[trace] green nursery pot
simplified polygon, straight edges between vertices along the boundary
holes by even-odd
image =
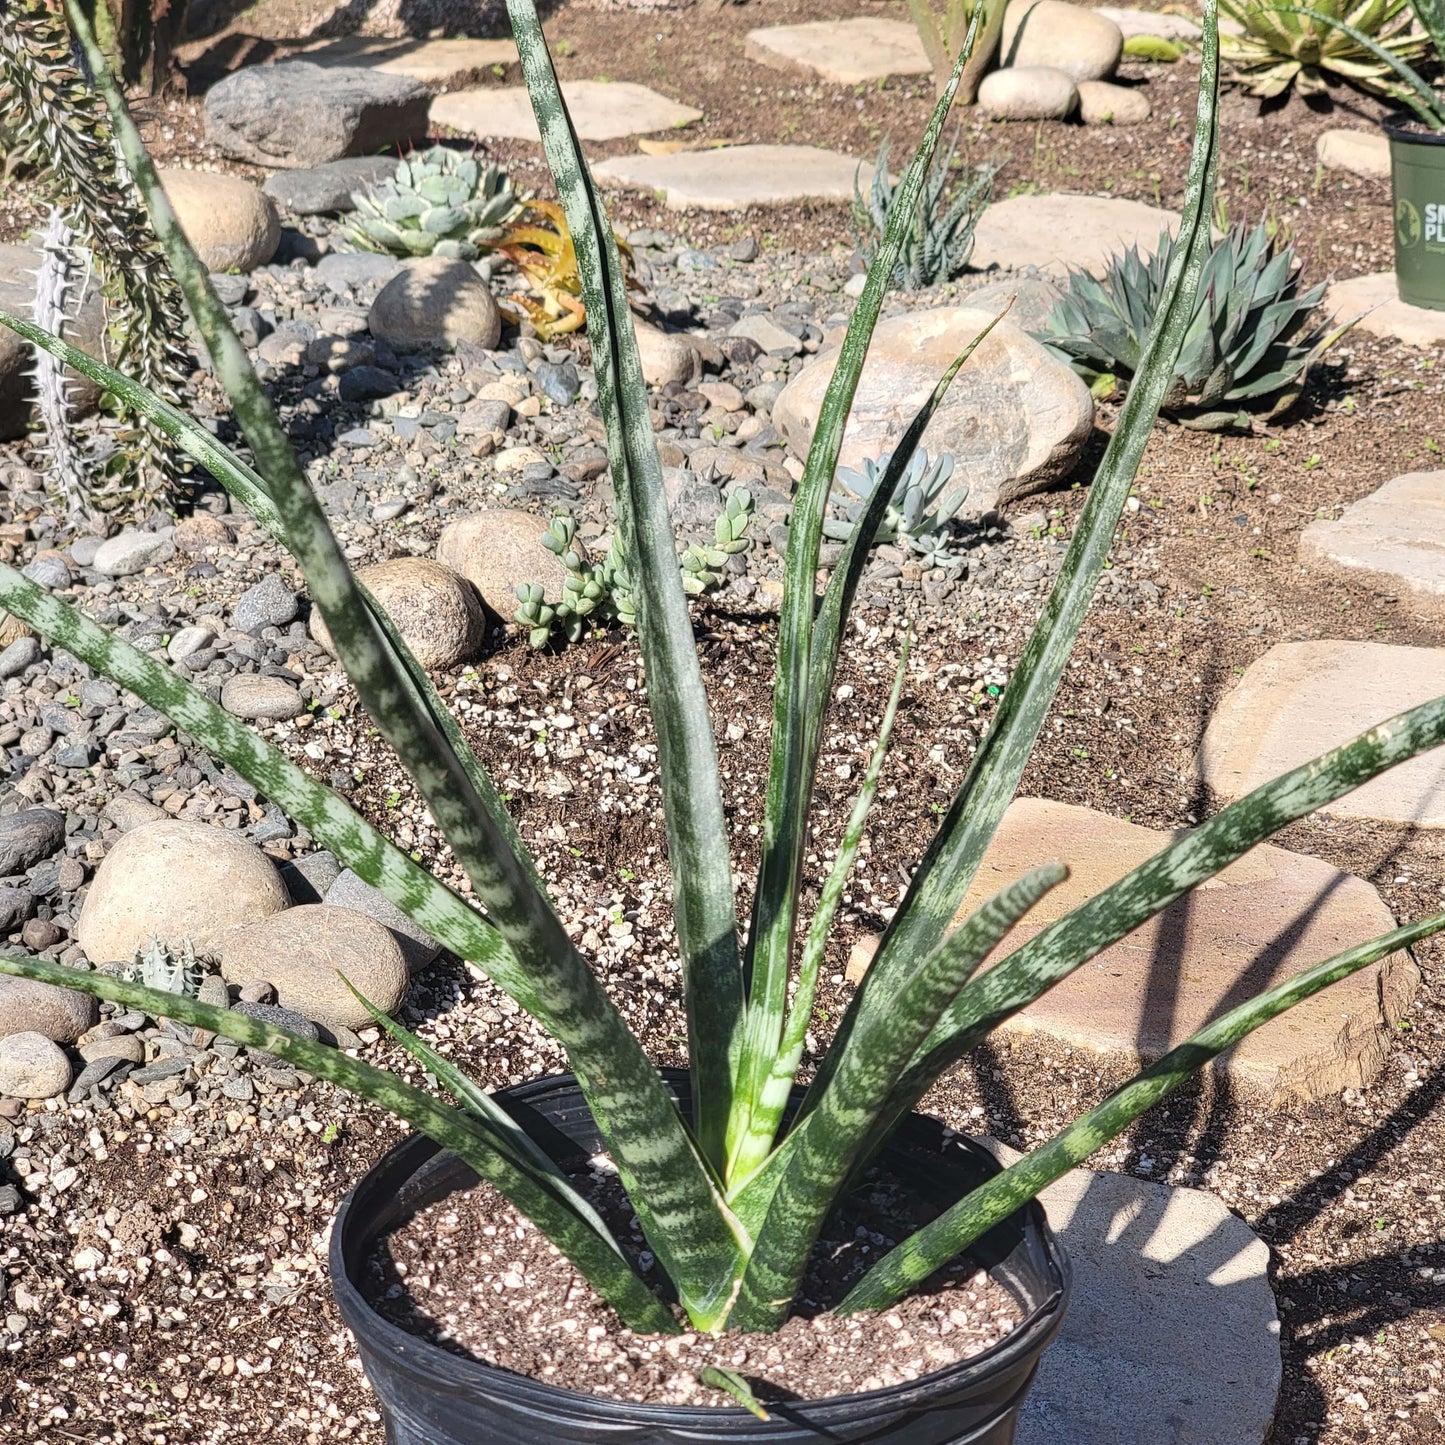
[[[1401,118],[1382,122],[1390,144],[1393,203],[1395,267],[1399,298],[1408,305],[1445,311],[1445,133],[1427,131],[1417,123]]]

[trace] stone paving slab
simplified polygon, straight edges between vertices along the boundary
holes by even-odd
[[[1445,311],[1410,306],[1400,300],[1393,270],[1349,278],[1329,286],[1323,304],[1340,321],[1359,318],[1357,324],[1361,330],[1377,336],[1393,338],[1411,346],[1434,347],[1445,345]]]
[[[1392,479],[1372,494],[1347,507],[1338,520],[1320,520],[1305,526],[1299,541],[1299,556],[1308,564],[1339,568],[1369,577],[1379,587],[1393,594],[1407,594],[1433,611],[1445,610],[1445,471],[1412,472]]]
[[[895,75],[929,75],[932,69],[915,26],[908,22],[872,16],[754,29],[745,36],[745,55],[752,60],[774,68],[807,70],[830,82],[847,85],[872,82]]]
[[[563,82],[562,91],[580,138],[586,141],[604,141],[675,129],[699,120],[703,112],[668,99],[646,86],[630,82],[582,81]],[[433,102],[430,113],[431,122],[479,138],[510,138],[541,143],[531,102],[525,87],[473,89],[442,95]]]
[[[514,40],[461,38],[422,40],[400,40],[369,37],[347,36],[303,51],[304,58],[317,65],[372,69],[435,84],[469,71],[517,63],[518,56]]]
[[[816,147],[760,144],[692,151],[660,156],[634,155],[611,158],[594,167],[594,176],[603,185],[665,193],[668,210],[734,211],[753,206],[777,206],[809,201],[852,201],[856,182],[866,192],[872,180],[873,166],[849,156]]]
[[[1221,795],[1232,799],[1348,740],[1396,714],[1445,694],[1445,649],[1347,641],[1279,643],[1253,663],[1217,707],[1205,733],[1199,765],[1206,782]],[[1411,823],[1424,828],[1445,828],[1445,751],[1436,749],[1393,768],[1320,810],[1331,816]]]
[[[1155,1059],[1218,1014],[1302,969],[1395,927],[1394,918],[1372,885],[1316,859],[1265,844],[1088,963],[1002,1027],[1008,1032],[1042,1034],[1077,1048]],[[1278,1103],[1329,1096],[1345,1087],[1359,1087],[1377,1075],[1388,1049],[1387,1029],[1408,1009],[1419,975],[1407,955],[1398,954],[1352,976],[1248,1036],[1220,1061],[1230,1075]],[[960,919],[1025,871],[1057,858],[1069,866],[1072,876],[1038,904],[992,955],[995,961],[1168,846],[1174,836],[1071,804],[1019,798],[1008,810],[959,913]]]
[[[1391,169],[1388,138],[1379,130],[1366,131],[1353,128],[1333,128],[1320,133],[1316,143],[1317,159],[1326,169],[1341,170],[1366,179],[1390,179]]]
[[[1074,1265],[1073,1295],[1061,1332],[1045,1354],[1019,1423],[1016,1445],[1120,1445],[1124,1442],[1171,1442],[1175,1445],[1260,1445],[1269,1432],[1282,1379],[1278,1315],[1268,1277],[1269,1247],[1211,1194],[1109,1173],[1073,1170],[1042,1192],[1041,1200]],[[1006,1164],[1019,1156],[997,1143],[991,1146]]]
[[[975,269],[1022,269],[1032,265],[1053,276],[1064,276],[1071,267],[1100,277],[1110,257],[1135,244],[1143,255],[1153,254],[1162,230],[1176,231],[1180,215],[1136,201],[1061,193],[1016,196],[987,206],[977,225],[971,266]]]

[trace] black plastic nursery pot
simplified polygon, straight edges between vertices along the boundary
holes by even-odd
[[[421,1208],[476,1182],[468,1166],[424,1136],[415,1136],[391,1151],[365,1175],[342,1204],[333,1228],[329,1260],[337,1306],[357,1341],[367,1376],[379,1397],[390,1445],[576,1445],[580,1442],[615,1442],[619,1445],[843,1445],[1009,1445],[1041,1357],[1063,1322],[1072,1281],[1069,1264],[1038,1203],[1032,1203],[977,1243],[969,1252],[1019,1302],[1024,1318],[1011,1334],[987,1351],[909,1383],[864,1393],[770,1407],[767,1422],[740,1408],[645,1405],[577,1393],[454,1355],[396,1327],[372,1310],[357,1287],[375,1242]],[[899,1131],[880,1162],[926,1196],[950,1202],[1000,1168],[984,1147],[948,1132],[937,1120],[915,1115]],[[500,1093],[496,1097],[565,1164],[567,1151],[589,1157],[601,1148],[600,1136],[573,1076],[563,1074]],[[686,1074],[668,1072],[667,1079],[685,1113],[689,1104]]]
[[[1445,311],[1445,133],[1429,131],[1410,117],[1395,117],[1382,123],[1389,141],[1391,163],[1395,267],[1399,298],[1408,305]]]

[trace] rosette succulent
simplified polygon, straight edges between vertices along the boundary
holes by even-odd
[[[1263,223],[1251,229],[1236,225],[1215,245],[1206,263],[1186,333],[1160,410],[1185,426],[1202,430],[1249,429],[1256,417],[1267,419],[1280,415],[1300,397],[1309,368],[1349,326],[1330,331],[1316,318],[1324,284],[1303,289],[1293,243],[1282,243]],[[1066,292],[1035,337],[1068,363],[1100,394],[1126,389],[1142,358],[1151,324],[1158,313],[1176,243],[1166,232],[1152,256],[1142,257],[1135,246],[1112,258],[1102,279],[1080,271],[1071,272]]]
[[[492,164],[484,165],[474,156],[439,145],[400,162],[394,176],[371,191],[353,193],[355,210],[346,227],[347,238],[362,249],[406,256],[441,256],[473,260],[500,238],[503,227],[521,211],[522,201],[511,188],[506,168]]]

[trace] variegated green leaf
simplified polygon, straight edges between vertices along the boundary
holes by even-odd
[[[1015,790],[1054,696],[1107,556],[1145,445],[1169,385],[1212,244],[1209,225],[1217,151],[1218,48],[1213,0],[1205,8],[1197,121],[1179,242],[1172,254],[1158,312],[1128,396],[1078,522],[1053,591],[1009,681],[995,717],[880,946],[879,951],[840,1028],[839,1041],[844,1047],[858,1011],[872,994],[891,997],[903,987],[912,966],[928,957],[948,927]],[[814,1087],[825,1085],[839,1050],[834,1047]]]
[[[751,1112],[762,1095],[781,1045],[794,943],[799,872],[815,772],[808,745],[816,727],[810,697],[816,603],[815,584],[824,514],[849,413],[878,316],[964,66],[977,38],[985,7],[978,6],[949,81],[932,114],[922,142],[898,188],[888,224],[847,329],[822,405],[790,520],[776,666],[770,767],[765,803],[761,854],[747,954],[750,983],[740,1091],[728,1129],[729,1158],[753,1155]]]
[[[515,1149],[511,1136],[480,1115],[469,1116],[387,1072],[331,1048],[246,1015],[103,975],[27,958],[0,955],[0,974],[29,978],[86,993],[188,1023],[269,1053],[385,1108],[453,1151],[505,1196],[562,1251],[632,1328],[647,1332],[676,1333],[678,1324],[631,1268],[610,1234],[576,1211],[548,1171],[536,1166]]]
[[[731,1111],[744,1006],[731,866],[715,744],[683,587],[623,271],[615,239],[562,99],[533,0],[507,0],[519,56],[548,160],[576,249],[623,546],[635,587],[636,620],[658,740],[676,923],[683,962],[697,1137],[710,1166],[721,1171],[726,1123]]]
[[[841,1313],[886,1309],[1071,1168],[1077,1166],[1205,1064],[1257,1028],[1331,984],[1445,928],[1444,914],[1401,928],[1342,953],[1237,1006],[1190,1037],[1095,1108],[1082,1115],[1048,1142],[981,1186],[888,1254],[856,1285],[840,1306]]]
[[[867,1156],[897,1076],[924,1041],[959,990],[994,946],[1040,898],[1069,875],[1061,864],[1050,864],[1036,869],[986,902],[912,974],[905,987],[886,1004],[864,1010],[830,1081],[799,1134],[757,1237],[730,1323],[744,1330],[773,1330],[780,1325],[801,1282],[820,1229],[859,1161]]]

